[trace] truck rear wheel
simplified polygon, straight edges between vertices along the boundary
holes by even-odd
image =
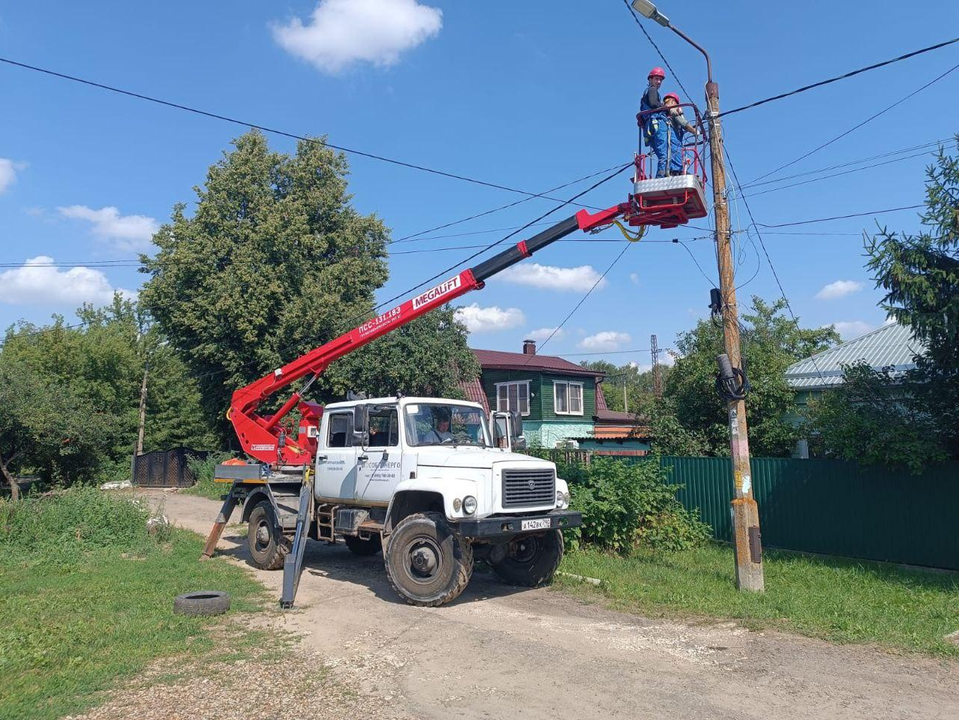
[[[387,575],[394,590],[409,603],[418,606],[439,606],[451,601],[460,595],[469,582],[473,568],[473,553],[470,543],[454,533],[442,514],[433,512],[410,515],[401,521],[390,536],[385,557]]]
[[[289,541],[284,537],[278,526],[273,508],[269,502],[265,500],[256,505],[250,513],[248,523],[247,544],[253,563],[257,568],[267,570],[276,570],[283,567],[284,561],[290,549]]]
[[[561,531],[552,531],[542,535],[524,535],[514,538],[509,544],[506,556],[500,561],[492,565],[494,572],[508,584],[527,587],[535,587],[549,582],[558,568],[563,555],[564,545]]]

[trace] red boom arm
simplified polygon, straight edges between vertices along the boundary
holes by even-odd
[[[313,441],[300,438],[296,441],[286,438],[278,426],[279,421],[301,402],[302,395],[316,377],[334,361],[393,330],[470,291],[482,288],[486,279],[578,229],[586,231],[607,225],[636,207],[632,200],[593,215],[584,210],[525,241],[519,243],[471,269],[466,269],[438,285],[317,348],[234,393],[227,416],[233,424],[244,451],[264,463],[283,465],[304,465],[312,461]],[[281,389],[309,375],[314,376],[270,417],[256,415],[256,410],[263,401]],[[308,414],[313,409],[306,406]]]

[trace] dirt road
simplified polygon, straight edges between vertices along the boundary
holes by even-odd
[[[836,645],[783,634],[750,632],[732,623],[692,624],[640,618],[586,605],[552,590],[517,591],[479,573],[459,601],[443,608],[421,609],[401,603],[389,588],[380,557],[356,559],[343,547],[310,542],[295,612],[270,614],[268,622],[300,634],[303,649],[326,659],[333,671],[371,697],[382,698],[395,712],[417,718],[660,718],[956,718],[958,713],[957,664],[915,657],[899,657],[872,648]],[[217,512],[219,503],[173,493],[150,493],[175,524],[206,535]],[[228,529],[218,551],[248,565],[243,541]],[[250,570],[279,598],[282,573]]]

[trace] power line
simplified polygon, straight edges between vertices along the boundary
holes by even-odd
[[[541,198],[553,201],[561,201],[542,193],[535,193],[450,172],[435,169],[331,143],[212,112],[170,101],[43,68],[19,62],[8,58],[0,57],[0,62],[44,74],[179,110],[276,135],[310,143],[317,143],[334,150],[448,178],[536,198]]]
[[[923,152],[892,159],[864,166],[813,178],[798,182],[771,188],[752,193],[743,197],[753,197],[805,185],[824,181],[833,178],[851,174],[919,157],[930,156],[929,150]]]
[[[394,244],[412,241],[423,235],[444,229],[482,217],[487,216],[532,200],[534,196],[531,196],[482,212],[428,229],[407,235],[395,240],[391,240],[388,244]],[[598,171],[545,191],[543,197],[546,197],[546,193],[551,193],[611,171],[620,167],[620,165],[615,165]],[[479,232],[496,232],[500,230],[487,230]],[[455,236],[437,236],[441,237],[457,237]],[[437,239],[435,238],[422,238],[426,239]]]
[[[922,204],[877,210],[830,217],[776,224],[758,224],[754,222],[751,213],[751,222],[754,227],[776,228],[803,225],[857,217],[881,214],[925,207],[926,206]]]
[[[604,279],[606,276],[619,261],[633,243],[628,241],[617,256],[604,271],[592,286],[561,322],[540,345],[540,349],[547,345],[551,339],[555,336],[579,309]],[[523,365],[529,364],[536,355],[532,355]]]
[[[944,78],[951,73],[957,70],[960,66],[956,65],[934,79],[854,126],[817,147],[787,163],[752,180],[749,184],[754,185],[760,180],[774,174],[803,160],[846,136],[901,104]]]
[[[953,39],[924,48],[878,63],[855,70],[784,93],[761,100],[720,113],[718,117],[723,117],[804,92],[852,77],[862,73],[876,69],[908,59],[958,42],[959,38]]]
[[[744,206],[747,211],[752,227],[756,233],[765,257],[789,313],[798,332],[801,332],[799,321],[792,308],[765,244],[757,223],[753,215],[752,210],[743,195],[738,177],[728,150],[724,146],[724,153],[733,175],[734,181],[743,200]],[[821,381],[823,381],[823,374],[814,359],[814,366]]]
[[[826,167],[763,181],[743,184],[744,189],[765,185],[774,184],[789,180],[847,167],[871,161],[918,150],[935,147],[946,143],[953,142],[953,138],[936,140],[867,157],[852,160]]]
[[[689,101],[695,105],[695,103],[681,82],[678,75],[674,70],[660,49],[646,30],[644,26],[640,21],[633,9],[627,0],[623,0],[623,4],[627,9],[636,24],[640,29],[648,41],[655,50],[671,73],[680,88]]]

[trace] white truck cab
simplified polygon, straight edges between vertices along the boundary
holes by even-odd
[[[581,525],[580,513],[569,510],[569,489],[553,463],[510,450],[522,443],[518,418],[499,412],[488,418],[480,404],[460,400],[417,397],[388,397],[326,404],[319,427],[309,509],[309,537],[333,543],[341,539],[356,555],[371,555],[383,551],[387,574],[394,589],[411,604],[433,606],[449,602],[460,594],[471,577],[475,557],[485,559],[502,579],[514,585],[535,586],[550,581],[564,553],[561,530]],[[243,518],[249,522],[248,546],[257,567],[278,569],[289,551],[299,488],[272,478],[243,492],[241,479],[233,485],[244,505]]]

